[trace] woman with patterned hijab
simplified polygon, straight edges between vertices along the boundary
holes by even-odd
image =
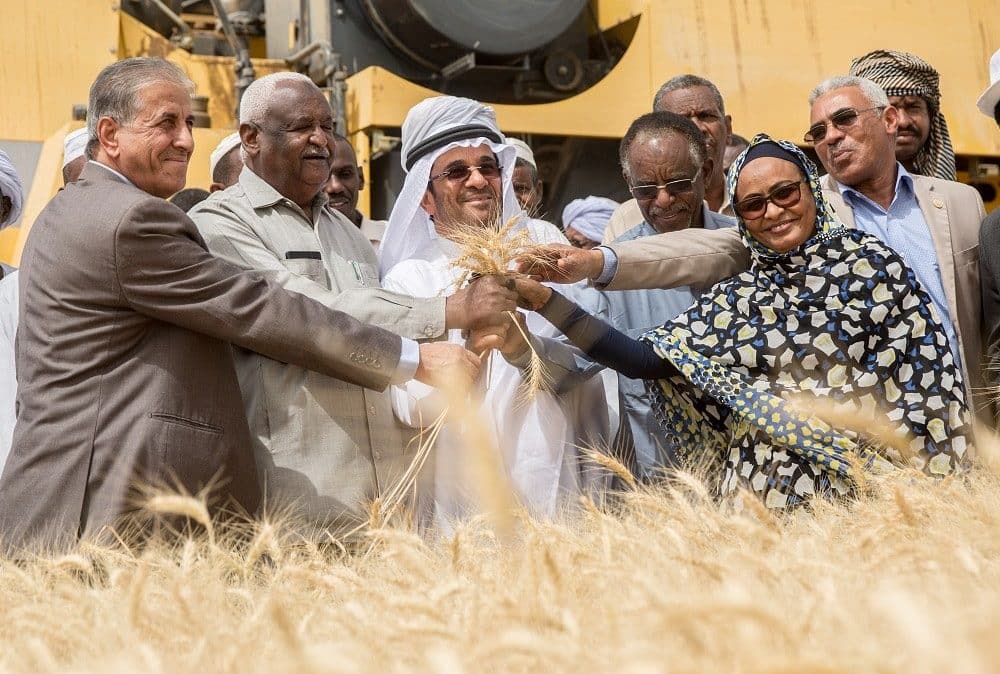
[[[910,463],[930,475],[946,475],[963,467],[968,451],[967,411],[961,377],[929,297],[899,256],[875,238],[837,223],[823,195],[815,166],[795,145],[759,134],[731,166],[727,185],[752,262],[749,270],[713,286],[691,309],[635,341],[582,311],[557,293],[529,279],[516,281],[521,297],[596,360],[629,376],[649,380],[664,431],[691,465],[709,465],[720,471],[719,492],[727,495],[742,485],[760,496],[769,507],[789,506],[817,493],[849,494],[852,460],[876,471],[907,463],[898,451],[881,447],[875,439],[828,424],[786,400],[809,396],[884,414],[891,429],[905,435]]]

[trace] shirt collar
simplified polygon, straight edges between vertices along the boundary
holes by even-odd
[[[247,197],[250,204],[254,209],[265,208],[281,203],[302,210],[293,202],[284,196],[247,166],[243,167],[239,177],[239,183]],[[328,197],[322,189],[313,201],[313,214],[306,214],[311,217],[328,202]]]
[[[896,179],[894,189],[894,201],[900,193],[910,194],[914,194],[913,178],[903,165],[898,162],[896,164]],[[833,181],[841,195],[853,202],[856,198],[863,198],[869,200],[863,194],[851,187],[837,181]]]
[[[122,181],[128,184],[135,185],[132,181],[124,175],[115,169],[94,159],[91,159],[87,161],[89,164],[93,164],[111,173]]]

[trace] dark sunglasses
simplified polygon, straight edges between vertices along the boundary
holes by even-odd
[[[801,185],[807,181],[803,180],[780,184],[772,189],[767,195],[755,195],[734,203],[734,211],[745,220],[755,220],[761,218],[765,213],[769,202],[773,203],[780,208],[787,208],[797,205],[801,198]]]
[[[876,106],[871,108],[859,110],[852,108],[845,108],[837,111],[829,117],[829,123],[838,129],[843,130],[854,126],[857,122],[861,113],[884,109],[884,106]],[[826,136],[828,127],[827,122],[818,122],[809,128],[804,137],[805,142],[813,144],[821,142]]]
[[[472,171],[478,171],[481,176],[485,179],[492,179],[500,176],[502,169],[501,165],[490,163],[477,166],[459,166],[451,168],[429,178],[429,182],[445,179],[455,182],[465,182],[471,175]]]
[[[675,197],[693,190],[694,184],[698,179],[701,173],[701,169],[699,169],[692,178],[676,180],[659,185],[644,185],[630,186],[629,190],[633,196],[638,201],[649,201],[655,199],[658,195],[660,190],[666,190],[668,194]]]

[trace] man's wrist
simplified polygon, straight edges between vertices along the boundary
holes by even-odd
[[[606,285],[612,281],[617,272],[618,262],[617,256],[613,250],[606,246],[598,246],[591,251],[600,254],[599,259],[595,254],[594,267],[589,277],[591,281],[598,285]]]
[[[416,372],[420,363],[420,354],[419,345],[416,341],[406,338],[402,338],[400,358],[391,380],[393,384],[400,385],[412,379]]]

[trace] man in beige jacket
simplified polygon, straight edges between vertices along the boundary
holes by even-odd
[[[823,178],[824,192],[840,220],[848,227],[857,227],[882,239],[900,253],[933,299],[962,369],[970,406],[980,413],[986,409],[982,371],[982,324],[978,232],[985,213],[977,190],[956,182],[909,174],[895,160],[895,135],[899,117],[882,90],[871,81],[844,76],[823,82],[812,92],[809,137],[829,174]],[[571,282],[587,277],[609,290],[686,285],[705,287],[748,268],[750,258],[737,230],[702,231],[686,230],[585,251],[568,247],[552,248],[558,269],[545,274],[546,278]]]
[[[242,98],[240,131],[245,164],[237,184],[212,196],[190,212],[211,253],[241,267],[264,272],[282,286],[410,339],[439,339],[450,328],[464,329],[503,319],[503,312],[514,309],[511,294],[491,278],[484,278],[449,297],[419,298],[381,290],[375,252],[363,232],[337,209],[329,207],[325,187],[334,162],[336,144],[332,112],[322,92],[305,76],[281,72],[255,81]],[[407,468],[417,448],[410,433],[394,418],[387,393],[370,390],[246,350],[236,350],[236,363],[258,466],[265,478],[266,495],[271,503],[294,501],[309,521],[341,529],[352,527],[367,514],[367,504],[391,487]]]

